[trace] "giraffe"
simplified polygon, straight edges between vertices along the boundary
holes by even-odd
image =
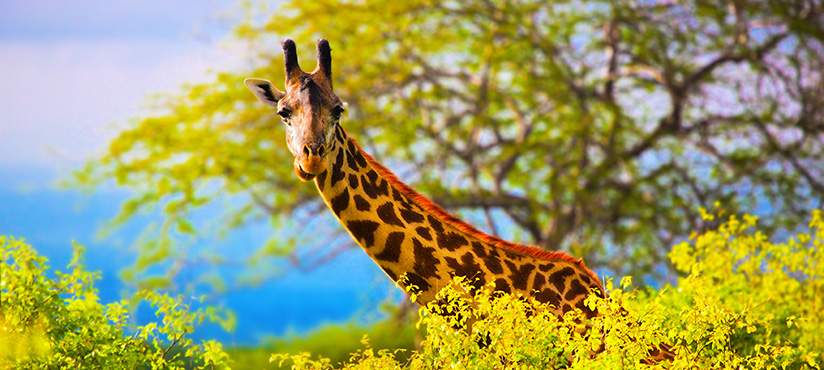
[[[364,151],[341,127],[340,120],[346,107],[333,91],[330,46],[326,39],[317,42],[318,64],[314,72],[306,73],[299,67],[294,41],[287,39],[282,43],[286,75],[285,92],[281,92],[267,80],[251,78],[245,80],[245,84],[260,101],[276,109],[285,125],[288,148],[294,156],[294,172],[300,180],[314,182],[323,199],[339,221],[363,249],[396,284],[415,295],[417,304],[424,305],[435,300],[439,290],[452,282],[455,276],[466,278],[474,290],[489,285],[496,291],[533,297],[540,302],[549,304],[555,315],[560,316],[569,311],[579,308],[586,318],[593,318],[597,313],[586,306],[583,301],[591,292],[603,298],[605,292],[599,279],[582,261],[562,252],[551,252],[506,241],[480,231],[449,213],[402,182],[389,170]]]

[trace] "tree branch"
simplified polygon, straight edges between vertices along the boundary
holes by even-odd
[[[737,55],[727,54],[722,55],[716,58],[687,77],[684,81],[678,88],[684,91],[691,89],[696,82],[713,72],[717,68],[722,65],[731,62],[738,63],[747,60],[761,60],[765,54],[772,50],[783,40],[790,34],[784,32],[779,34],[774,35],[752,53],[748,54],[741,54]]]
[[[173,340],[173,342],[169,347],[165,349],[161,357],[165,359],[165,357],[170,350],[172,348],[181,340],[186,333],[184,331],[180,336]]]

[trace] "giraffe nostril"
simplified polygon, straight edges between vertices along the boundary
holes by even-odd
[[[318,149],[318,155],[322,157],[324,156],[325,150],[325,146],[322,144],[321,144]]]
[[[309,145],[305,145],[303,149],[303,151],[304,155],[309,156],[311,155],[311,152],[308,146]]]

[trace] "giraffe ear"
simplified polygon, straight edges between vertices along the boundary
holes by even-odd
[[[277,108],[277,104],[278,100],[282,99],[286,94],[273,87],[271,83],[268,80],[251,78],[248,78],[243,82],[260,101],[270,106]]]

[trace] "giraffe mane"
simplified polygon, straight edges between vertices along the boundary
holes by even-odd
[[[558,260],[569,262],[578,266],[588,274],[603,291],[603,286],[594,272],[585,266],[582,258],[575,258],[565,252],[559,251],[546,251],[536,247],[513,243],[483,232],[448,212],[425,196],[416,191],[397,178],[397,176],[367,153],[360,147],[355,139],[350,136],[348,138],[371,166],[394,187],[403,194],[425,210],[435,215],[448,224],[464,233],[477,238],[491,245],[519,254],[549,261]]]

